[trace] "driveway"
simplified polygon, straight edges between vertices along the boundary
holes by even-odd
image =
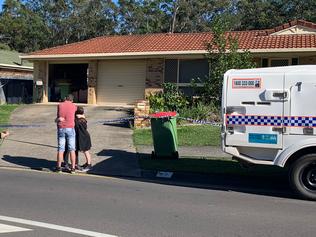
[[[52,169],[56,164],[56,153],[57,149],[56,126],[54,122],[56,115],[56,105],[41,105],[36,104],[32,105],[23,105],[13,112],[10,122],[14,125],[40,125],[40,127],[26,128],[15,127],[9,129],[11,136],[5,140],[0,149],[0,166],[19,167],[24,167],[36,169]],[[88,122],[88,129],[91,135],[92,143],[92,147],[91,151],[93,166],[91,173],[106,175],[140,177],[140,172],[136,155],[136,151],[132,142],[132,130],[123,124],[113,124],[103,125],[100,121],[119,118],[128,116],[126,110],[97,106],[86,106],[85,109]],[[80,164],[84,164],[84,157],[80,153]]]

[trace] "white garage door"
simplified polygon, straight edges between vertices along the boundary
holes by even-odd
[[[106,61],[100,61],[98,65],[97,92],[97,104],[133,104],[136,100],[144,98],[145,83],[146,71],[146,60],[108,60]]]

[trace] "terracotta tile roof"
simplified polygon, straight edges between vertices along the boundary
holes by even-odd
[[[206,43],[210,41],[213,36],[209,33],[198,33],[180,34],[174,33],[176,34],[157,34],[135,35],[113,36],[104,36],[76,43],[69,44],[46,49],[32,53],[32,55],[62,54],[84,54],[107,53],[115,53],[138,52],[173,51],[200,50],[206,49],[205,48]]]
[[[105,36],[70,44],[54,47],[31,53],[29,56],[50,55],[89,54],[109,54],[132,53],[140,53],[180,51],[193,51],[206,50],[207,43],[211,41],[213,35],[209,32],[203,33],[178,33],[170,34],[166,33],[139,35],[109,36]],[[262,49],[291,49],[316,48],[316,34],[270,35],[273,33],[291,27],[295,25],[299,25],[311,28],[316,30],[316,24],[300,20],[296,20],[273,29],[232,32],[227,33],[233,36],[237,36],[240,49],[247,49],[251,50]]]

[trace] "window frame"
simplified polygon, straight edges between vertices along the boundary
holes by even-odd
[[[180,61],[197,60],[199,60],[204,59],[208,61],[206,58],[172,58],[165,58],[164,60],[164,64],[163,79],[164,83],[166,83],[165,78],[165,70],[166,60],[177,60],[177,73],[176,84],[177,88],[186,87],[191,87],[191,83],[181,83],[179,82],[180,70]],[[196,86],[199,87],[203,87],[204,85],[204,83],[196,83]],[[210,62],[208,62],[208,77],[210,73]]]

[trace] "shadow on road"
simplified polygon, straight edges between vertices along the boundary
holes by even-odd
[[[133,163],[141,157],[148,156],[148,154],[136,154],[120,150],[111,149],[109,150],[102,150],[96,155],[101,156],[107,156],[108,158],[97,164],[93,168],[90,172],[99,174],[99,171],[104,172],[104,175],[114,176],[118,176],[125,179],[142,182],[156,183],[165,185],[169,185],[207,189],[211,190],[232,191],[252,194],[269,196],[287,198],[296,198],[291,189],[288,182],[288,178],[286,170],[280,173],[270,171],[265,173],[265,169],[260,166],[258,174],[256,174],[256,168],[252,170],[246,170],[240,167],[241,172],[235,173],[231,171],[230,162],[214,160],[201,160],[205,166],[215,166],[222,170],[227,172],[221,173],[217,171],[213,173],[204,174],[184,172],[176,172],[171,179],[159,178],[156,177],[157,171],[149,170],[141,171],[141,178],[131,177],[134,175],[130,175],[135,171],[135,167]],[[235,161],[235,166],[240,166]],[[120,176],[116,174],[120,172]]]
[[[170,180],[159,178],[151,177],[152,173],[148,175],[148,171],[144,171],[142,175],[144,182],[151,182],[166,185],[172,185],[184,187],[200,188],[205,189],[211,190],[226,191],[230,192],[231,191],[251,194],[287,198],[292,198],[297,199],[297,198],[291,189],[288,182],[288,177],[285,175],[267,177],[247,175],[247,176],[242,175],[224,174],[200,174],[178,173]]]
[[[130,152],[124,150],[110,149],[104,149],[97,153],[97,157],[100,157],[101,161],[96,160],[92,168],[88,173],[94,174],[98,174],[110,176],[131,177],[140,177],[141,173],[138,164],[138,159],[136,153]]]
[[[101,157],[103,156],[108,157],[99,162],[96,160],[93,168],[88,173],[93,174],[111,176],[133,181],[185,187],[224,191],[230,192],[231,191],[243,193],[276,197],[296,199],[297,198],[290,188],[286,172],[278,174],[271,174],[271,173],[256,175],[254,173],[236,174],[231,173],[223,174],[214,173],[204,174],[181,172],[175,173],[171,179],[157,178],[155,171],[140,171],[137,166],[138,158],[135,153],[120,150],[111,149],[100,151],[97,155]],[[6,155],[2,159],[6,161],[17,165],[39,170],[42,168],[51,169],[56,165],[56,162],[47,160],[30,157],[18,157]],[[140,177],[135,177],[136,172],[139,172]]]
[[[33,169],[51,169],[56,166],[56,161],[52,161],[44,159],[42,159],[31,157],[22,157],[16,156],[4,155],[2,159],[7,162],[21,166],[27,167]]]

